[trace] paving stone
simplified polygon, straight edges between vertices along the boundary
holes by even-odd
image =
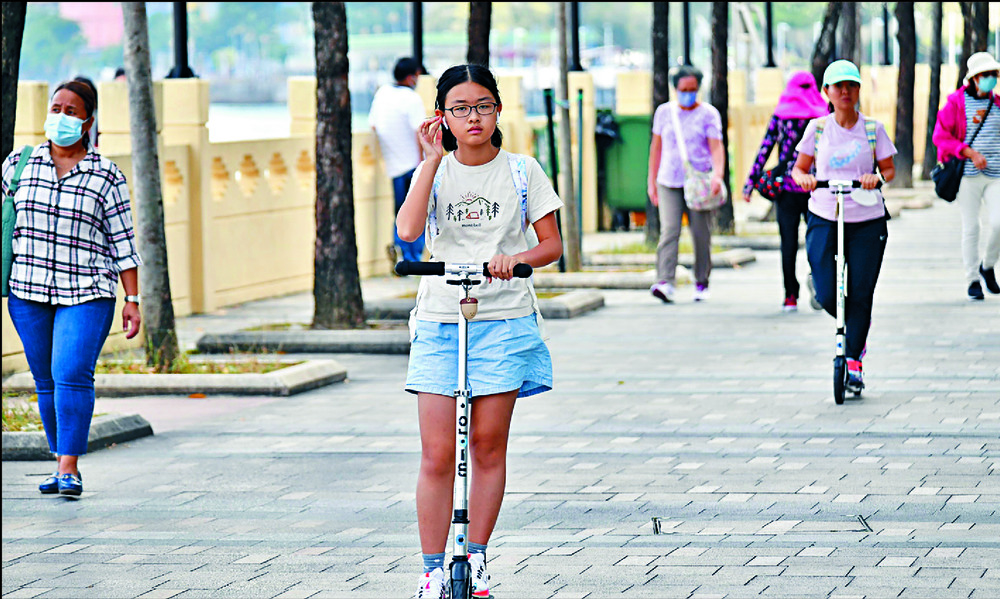
[[[518,401],[512,425],[505,500],[488,553],[497,597],[953,597],[1000,596],[1000,523],[998,471],[1000,460],[1000,319],[985,318],[996,298],[977,305],[964,300],[957,210],[940,202],[890,221],[890,240],[876,298],[863,399],[836,406],[830,398],[833,321],[804,303],[799,313],[782,314],[779,253],[757,248],[753,264],[712,273],[713,299],[696,305],[683,285],[674,304],[665,306],[636,283],[601,290],[605,306],[571,319],[548,322],[555,377],[554,391]],[[83,457],[87,491],[79,501],[39,496],[34,486],[52,470],[42,462],[6,462],[2,472],[3,596],[116,596],[172,597],[385,597],[410,595],[420,560],[414,493],[421,451],[414,398],[403,391],[407,356],[348,353],[335,356],[350,374],[345,382],[276,400],[220,398],[99,398],[100,411],[126,405],[149,421],[158,434]],[[309,299],[291,296],[179,320],[182,343],[189,348],[203,332],[227,333],[269,322],[291,322],[312,310]],[[367,296],[387,297],[415,284],[394,279],[364,282]],[[800,281],[809,273],[803,252],[799,255]]]

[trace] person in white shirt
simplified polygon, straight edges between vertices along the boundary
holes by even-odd
[[[435,116],[423,122],[419,139],[426,158],[417,169],[411,188],[396,220],[401,238],[413,240],[425,230],[432,261],[488,264],[492,278],[476,290],[480,310],[468,327],[468,376],[472,400],[470,516],[468,546],[474,597],[489,597],[485,550],[498,517],[505,489],[507,444],[516,399],[536,395],[552,388],[552,361],[539,327],[537,296],[529,279],[513,279],[514,266],[523,262],[537,268],[550,264],[561,256],[562,246],[555,213],[563,204],[535,158],[504,152],[498,122],[502,106],[495,78],[485,66],[461,65],[448,68],[438,80]],[[439,277],[424,277],[418,293],[405,390],[417,395],[422,452],[416,497],[417,516],[424,567],[415,597],[444,598],[444,558],[451,516],[456,434],[455,422],[458,351],[455,289]]]
[[[386,173],[392,180],[395,202],[395,212],[398,212],[403,203],[415,170],[421,159],[421,150],[417,135],[418,129],[427,116],[423,102],[415,90],[419,75],[426,71],[414,58],[404,57],[397,61],[393,74],[395,83],[379,88],[374,96],[369,113],[369,122],[377,137],[385,165]],[[411,242],[403,241],[394,227],[394,244],[388,247],[390,259],[394,264],[398,254],[406,261],[421,261],[425,245],[423,235]]]

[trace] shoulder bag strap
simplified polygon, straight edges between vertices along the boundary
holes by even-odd
[[[13,174],[9,188],[9,196],[12,198],[19,186],[19,182],[27,162],[33,151],[33,146],[25,146],[22,150],[16,167]]]
[[[987,111],[972,137],[967,145],[971,146],[972,142],[973,142],[985,123],[990,113],[995,102],[991,100],[988,105]]]
[[[681,130],[678,113],[679,109],[673,105],[668,105],[668,110],[670,111],[672,119],[675,138],[682,161],[686,167],[689,161],[684,142],[682,141]]]

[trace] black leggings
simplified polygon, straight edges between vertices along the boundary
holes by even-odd
[[[859,360],[866,343],[870,326],[874,292],[883,259],[888,234],[886,218],[856,223],[845,223],[845,250],[847,265],[847,296],[845,301],[846,357]],[[816,298],[829,314],[836,316],[836,281],[837,223],[822,218],[810,212],[807,217],[806,248],[816,292]]]
[[[796,275],[796,264],[799,247],[799,226],[801,221],[806,219],[810,194],[803,192],[786,192],[777,197],[775,202],[776,216],[780,237],[781,260],[785,297],[799,298],[800,287]]]

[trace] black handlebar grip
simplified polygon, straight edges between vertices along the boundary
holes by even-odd
[[[527,278],[532,275],[533,269],[530,264],[520,263],[515,265],[512,273],[515,278]],[[491,276],[489,272],[488,263],[484,263],[483,268],[484,276]]]
[[[399,261],[395,266],[395,272],[401,276],[418,275],[445,275],[445,262],[439,262]]]

